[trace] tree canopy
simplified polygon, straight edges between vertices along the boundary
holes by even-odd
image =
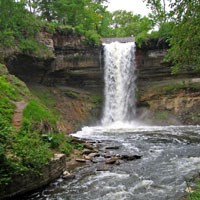
[[[119,36],[123,37],[130,36],[136,36],[141,33],[143,32],[147,32],[151,29],[151,25],[150,21],[147,17],[143,17],[140,15],[135,15],[131,12],[130,12],[123,10],[118,10],[111,13],[111,16],[110,25],[112,32],[111,30],[111,35],[119,37]]]
[[[169,0],[144,0],[147,4],[152,10],[150,17],[154,22],[155,25],[156,23],[161,31],[164,26],[165,37],[167,37],[170,45],[170,48],[168,52],[167,59],[169,61],[174,65],[173,72],[176,73],[182,70],[189,70],[196,71],[200,72],[200,25],[199,27],[200,21],[200,0],[175,0],[177,1]],[[167,12],[166,5],[169,5],[170,8]],[[168,29],[165,28],[168,27]]]
[[[140,15],[135,15],[134,13],[122,10],[111,12],[107,11],[107,0],[0,0],[0,46],[9,46],[18,45],[23,49],[36,49],[36,42],[34,38],[41,27],[48,25],[51,27],[59,26],[71,28],[86,36],[88,42],[97,43],[100,41],[100,37],[118,37],[135,36],[137,42],[140,43],[152,37],[160,37],[165,38],[169,41],[170,47],[167,57],[168,61],[172,62],[174,66],[173,70],[176,72],[184,68],[185,69],[200,71],[200,58],[199,54],[200,46],[200,4],[199,0],[143,0],[152,11],[147,18]],[[152,28],[157,27],[157,32]]]

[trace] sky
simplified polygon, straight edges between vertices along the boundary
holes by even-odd
[[[146,15],[147,16],[149,12],[147,8],[146,7],[145,2],[144,4],[142,0],[109,0],[110,3],[108,5],[108,10],[110,11],[119,10],[123,10],[132,11],[134,15],[135,14],[141,14],[142,16]]]

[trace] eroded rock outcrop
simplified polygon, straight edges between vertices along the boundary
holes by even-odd
[[[17,53],[12,56],[10,56],[5,59],[10,73],[14,74],[24,81],[26,82],[41,83],[47,85],[55,85],[55,84],[72,86],[93,88],[94,87],[102,87],[102,81],[101,58],[102,50],[101,46],[98,46],[86,44],[85,38],[82,36],[71,30],[65,31],[61,30],[57,30],[57,32],[53,34],[43,32],[38,35],[38,39],[41,43],[45,44],[48,48],[50,53],[46,56],[35,56],[21,53]]]
[[[1,187],[0,195],[0,199],[4,199],[12,197],[17,195],[21,195],[28,192],[42,187],[46,185],[60,176],[66,168],[66,156],[63,154],[55,154],[51,161],[50,160],[49,164],[42,168],[41,173],[39,174],[32,173],[30,172],[23,176],[17,176],[13,179],[12,183],[7,186],[6,185],[4,189],[2,188]]]
[[[138,72],[138,78],[137,82],[138,88],[138,117],[150,123],[163,125],[168,124],[196,124],[200,123],[199,112],[200,112],[199,108],[200,102],[199,94],[200,84],[200,74],[192,72],[183,72],[176,75],[171,73],[171,69],[172,65],[164,61],[164,58],[167,52],[168,44],[163,40],[150,40],[147,44],[143,44],[141,47],[137,47],[136,52],[136,60]]]

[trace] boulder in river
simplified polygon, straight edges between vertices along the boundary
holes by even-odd
[[[119,157],[123,160],[125,160],[130,161],[138,159],[141,159],[142,155],[136,155],[138,154],[132,155],[124,154]]]

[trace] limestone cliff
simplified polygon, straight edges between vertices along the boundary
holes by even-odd
[[[148,122],[150,118],[153,123],[165,124],[166,123],[170,124],[179,123],[195,124],[200,122],[198,115],[197,108],[199,104],[198,93],[198,86],[195,82],[199,82],[200,74],[196,74],[191,72],[183,72],[178,75],[171,74],[171,65],[163,60],[169,47],[165,41],[161,40],[151,40],[144,44],[140,47],[136,46],[136,58],[138,78],[137,80],[138,90],[138,117],[145,118]],[[49,86],[68,86],[89,91],[95,91],[95,94],[102,95],[103,87],[104,83],[103,78],[103,50],[102,46],[89,45],[85,43],[84,37],[72,31],[57,30],[53,35],[44,31],[38,35],[38,39],[47,46],[52,53],[52,56],[43,58],[30,55],[25,55],[18,52],[16,55],[7,57],[6,61],[8,68],[11,73],[16,75],[27,83],[38,83]],[[162,91],[167,88],[167,92]],[[195,91],[191,88],[195,87]]]
[[[171,74],[171,67],[170,63],[165,63],[164,58],[167,52],[168,46],[166,43],[167,42],[155,40],[141,47],[137,47],[136,54],[136,58],[138,73],[138,116],[142,118],[147,122],[155,124],[199,124],[200,122],[200,112],[199,108],[200,102],[199,92],[200,86],[200,74],[192,72],[183,72],[177,75]]]
[[[46,57],[40,56],[36,56],[20,53],[18,52],[15,54],[6,58],[6,63],[10,72],[11,73],[17,75],[21,79],[26,82],[35,83],[41,83],[47,85],[56,85],[54,84],[82,87],[86,87],[90,88],[95,87],[102,87],[102,70],[100,70],[101,64],[101,53],[102,49],[101,46],[90,45],[86,44],[84,37],[71,30],[65,31],[61,30],[57,30],[56,33],[52,34],[45,32],[40,33],[38,36],[38,40],[47,46],[50,52],[52,52],[51,56]]]

